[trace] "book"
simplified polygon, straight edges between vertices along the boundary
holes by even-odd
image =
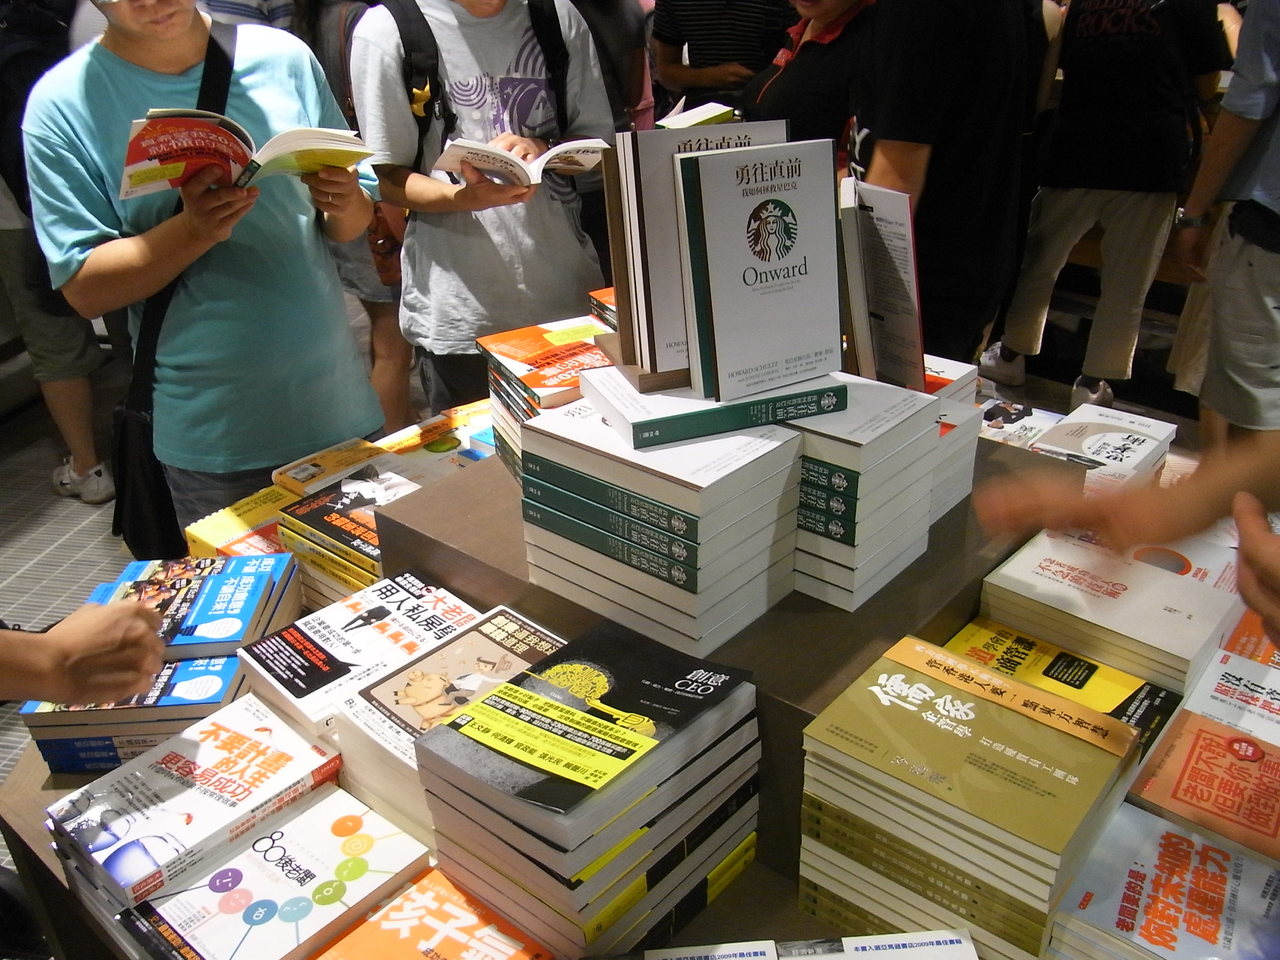
[[[532,325],[477,338],[476,344],[500,379],[518,389],[536,410],[557,406],[581,398],[577,374],[581,369],[610,365],[613,361],[594,343],[595,337],[611,331],[608,326],[592,317],[585,316]]]
[[[970,665],[969,661],[909,636],[894,645],[805,727],[805,754],[819,757],[859,778],[870,780],[960,823],[1023,860],[1044,865],[1055,872],[1081,854],[1079,840],[1104,812],[1112,788],[1136,759],[1136,732],[1126,724],[1081,705]]]
[[[985,618],[975,618],[945,644],[944,648],[1004,675],[1082,703],[1134,726],[1139,732],[1139,749],[1144,755],[1155,741],[1181,702],[1181,697],[1172,691],[1120,670],[1075,654],[1048,642]]]
[[[310,494],[352,472],[365,462],[387,453],[385,449],[376,444],[360,438],[352,438],[332,445],[314,453],[281,466],[272,471],[272,483],[300,497]]]
[[[1096,955],[1134,960],[1162,957],[1172,960],[1198,960],[1211,956],[1223,960],[1260,960],[1280,955],[1280,932],[1275,915],[1277,871],[1257,858],[1233,854],[1204,833],[1185,829],[1126,803],[1121,805],[1089,855],[1055,919],[1053,946],[1063,945],[1069,936]],[[1088,955],[1072,950],[1061,955],[1078,958]]]
[[[804,141],[675,155],[677,216],[692,389],[702,396],[728,402],[839,370],[842,364],[832,143],[828,140]]]
[[[249,693],[105,776],[70,794],[47,809],[49,825],[59,849],[89,872],[91,879],[122,906],[132,906],[165,890],[204,867],[221,846],[295,800],[336,776],[341,757],[314,739],[303,737]]]
[[[303,730],[318,735],[330,725],[333,713],[344,694],[394,664],[400,664],[432,650],[454,634],[480,621],[482,614],[445,589],[431,585],[409,571],[382,580],[340,602],[322,608],[244,647],[240,653],[250,688]]]
[[[908,194],[846,177],[840,181],[838,201],[852,342],[861,375],[923,392],[926,386],[911,199]]]
[[[258,960],[304,960],[359,923],[388,895],[396,893],[429,868],[429,850],[372,809],[331,783],[254,827],[203,875],[186,882],[186,889],[157,896],[135,907],[139,933],[170,948],[179,956],[202,960],[229,960],[245,951]]]
[[[660,129],[686,129],[694,126],[733,122],[735,114],[734,107],[711,101],[687,109],[683,108],[684,98],[666,115],[654,123]]]
[[[682,654],[628,630],[623,642],[616,629],[592,628],[483,698],[469,704],[466,711],[424,732],[414,744],[424,784],[442,778],[474,795],[478,800],[548,840],[565,847],[576,846],[674,773],[754,708],[754,687],[744,672]]]
[[[748,427],[794,420],[842,410],[847,407],[848,385],[833,376],[826,375],[723,402],[708,400],[687,389],[641,394],[614,366],[581,371],[580,382],[584,397],[627,444],[638,449],[734,431]]]
[[[221,168],[224,182],[243,187],[261,178],[275,174],[300,174],[316,171],[325,166],[349,167],[372,155],[358,135],[348,130],[325,128],[299,128],[279,133],[258,148],[247,130],[231,118],[208,111],[179,108],[149,110],[145,117],[131,122],[120,187],[120,199],[127,199],[181,186],[201,169],[211,165]]]
[[[506,149],[463,138],[456,138],[449,141],[435,162],[433,169],[456,173],[461,171],[463,162],[469,163],[481,172],[493,175],[511,184],[526,186],[541,183],[544,171],[567,175],[576,175],[592,169],[599,164],[603,153],[610,148],[609,144],[597,138],[580,139],[561,142],[532,160],[526,161]]]
[[[1183,705],[1185,709],[1235,727],[1244,732],[1274,743],[1280,742],[1280,669],[1269,664],[1258,662],[1223,649],[1216,652],[1188,693]]]
[[[836,373],[831,376],[847,388],[848,404],[839,410],[787,423],[802,435],[802,456],[864,473],[874,467],[878,462],[908,443],[920,443],[922,453],[927,446],[936,446],[938,439],[936,423],[941,407],[937,398],[913,390],[844,373]]]
[[[30,729],[49,727],[77,727],[102,730],[129,723],[177,718],[194,720],[230,703],[240,688],[239,661],[234,655],[166,661],[146,692],[108,703],[73,705],[31,700],[23,702],[18,709],[19,716]]]
[[[184,532],[191,556],[204,557],[223,555],[255,555],[280,552],[281,545],[276,534],[280,508],[297,499],[297,495],[273,485],[186,526]]]
[[[688,538],[697,540],[718,530],[744,514],[736,510],[722,515],[719,524],[707,522],[707,515],[725,508],[735,497],[761,485],[772,496],[779,495],[798,480],[799,435],[783,426],[765,425],[675,444],[637,450],[621,438],[585,399],[539,415],[522,425],[523,471],[592,500],[641,517],[653,517],[648,522],[674,530],[684,529]]]
[[[1086,469],[1085,495],[1098,495],[1121,485],[1149,480],[1157,473],[1177,431],[1174,424],[1126,411],[1089,404],[1082,404],[1030,442],[1033,451],[1084,465]]]
[[[628,269],[618,271],[631,281],[624,311],[620,303],[620,333],[626,333],[634,351],[636,365],[653,374],[689,368],[683,290],[673,279],[680,276],[680,251],[675,208],[675,172],[672,159],[676,154],[784,142],[788,134],[786,121],[759,121],[683,129],[620,132],[615,140],[623,222],[622,239]],[[630,323],[623,326],[623,313]]]
[[[892,951],[891,955],[902,960],[978,960],[967,930],[957,929],[842,937],[819,940],[801,940],[785,941],[761,940],[679,947],[668,947],[644,950],[642,954],[633,955],[627,960],[739,960],[744,957],[756,957],[768,960],[799,957],[815,958],[834,957]]]
[[[456,885],[439,869],[431,868],[410,887],[321,953],[316,960],[367,960],[373,956],[383,960],[421,960],[425,951],[438,960],[474,960],[479,950],[483,956],[499,957],[503,960],[552,960],[552,953],[478,898]]]
[[[1162,739],[1149,754],[1130,791],[1129,801],[1188,829],[1211,832],[1221,844],[1238,852],[1254,854],[1280,869],[1280,753],[1279,744],[1184,708],[1175,715]],[[1273,695],[1268,702],[1273,710],[1280,699]]]

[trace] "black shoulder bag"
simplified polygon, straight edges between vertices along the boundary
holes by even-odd
[[[188,550],[163,469],[153,450],[153,400],[156,352],[161,326],[179,280],[180,276],[146,300],[134,354],[130,385],[125,401],[114,409],[111,463],[116,487],[112,533],[121,536],[136,559],[170,559],[185,556]],[[235,26],[214,22],[206,52],[197,108],[220,113],[224,112],[234,60]],[[179,197],[174,213],[181,212],[182,203]]]

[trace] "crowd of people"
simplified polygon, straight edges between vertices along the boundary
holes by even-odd
[[[21,305],[38,374],[71,456],[53,477],[59,492],[98,502],[90,477],[110,482],[87,427],[88,376],[101,359],[83,318],[128,311],[135,332],[143,302],[177,278],[156,353],[154,442],[183,524],[267,485],[272,467],[350,436],[374,437],[414,418],[406,394],[412,354],[432,412],[489,393],[476,336],[582,313],[585,292],[605,282],[592,234],[599,182],[551,176],[534,188],[499,183],[466,166],[458,177],[431,171],[446,139],[468,136],[532,159],[560,140],[646,128],[667,102],[727,101],[749,119],[788,119],[794,139],[830,138],[834,173],[901,190],[912,197],[925,351],[973,362],[999,322],[1004,336],[983,354],[984,371],[1009,381],[1039,348],[1048,294],[1074,240],[1096,223],[1104,228],[1103,294],[1075,398],[1102,401],[1132,363],[1138,311],[1171,229],[1173,253],[1197,269],[1211,258],[1214,317],[1203,403],[1229,422],[1232,441],[1208,460],[1263,466],[1204,469],[1175,493],[1183,521],[1223,514],[1241,488],[1273,499],[1271,436],[1280,426],[1276,277],[1280,277],[1280,143],[1275,135],[1280,16],[1276,0],[1253,0],[1239,24],[1209,0],[1072,0],[1065,13],[1051,0],[758,0],[725,5],[696,0],[417,0],[439,52],[438,74],[416,102],[405,91],[402,31],[390,9],[353,0],[83,0],[74,21],[88,38],[33,85],[23,120],[32,219],[0,213],[6,252],[26,236],[23,264],[47,263],[49,284],[75,311],[57,322],[43,305]],[[208,171],[172,193],[121,200],[117,192],[128,123],[154,106],[194,107],[215,18],[238,24],[226,110],[260,142],[293,126],[357,126],[373,154],[367,164],[237,188]],[[1106,528],[1105,507],[1024,481],[1028,496],[978,495],[979,508],[995,530],[1089,518]],[[376,203],[408,212],[397,284],[374,270],[370,233]],[[373,378],[365,371],[347,322],[343,291],[358,298],[373,319]],[[1220,250],[1206,250],[1207,214],[1220,199],[1236,200]],[[1037,121],[1050,77],[1062,67],[1061,100],[1047,127]],[[1211,135],[1202,137],[1225,68],[1235,71]],[[1166,509],[1155,502],[1114,508],[1127,525]],[[23,289],[7,264],[3,288],[16,306]],[[64,424],[59,393],[74,396],[76,415]],[[539,10],[551,11],[551,35],[536,26]],[[32,223],[44,257],[29,245]]]

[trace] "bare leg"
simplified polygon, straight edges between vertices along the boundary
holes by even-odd
[[[370,320],[371,383],[378,397],[384,413],[384,430],[391,432],[416,422],[417,418],[410,405],[410,374],[412,358],[412,347],[402,336],[399,329],[398,306],[397,302],[376,302],[361,300],[362,304]]]
[[[100,463],[96,450],[93,429],[92,389],[88,377],[43,381],[39,384],[43,397],[61,437],[66,444],[71,456],[71,465],[74,472],[79,475],[85,474]]]

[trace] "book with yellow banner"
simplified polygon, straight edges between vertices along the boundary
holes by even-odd
[[[1177,710],[1182,698],[1173,691],[1121,670],[1082,656],[990,619],[978,617],[961,629],[944,648],[975,661],[1003,675],[1078,702],[1130,724],[1139,731],[1139,751],[1144,754]]]
[[[731,727],[754,710],[755,690],[746,672],[681,653],[638,634],[607,623],[580,636],[439,726],[426,731],[415,743],[420,775],[426,787],[440,780],[561,848],[573,848],[681,771]]]

